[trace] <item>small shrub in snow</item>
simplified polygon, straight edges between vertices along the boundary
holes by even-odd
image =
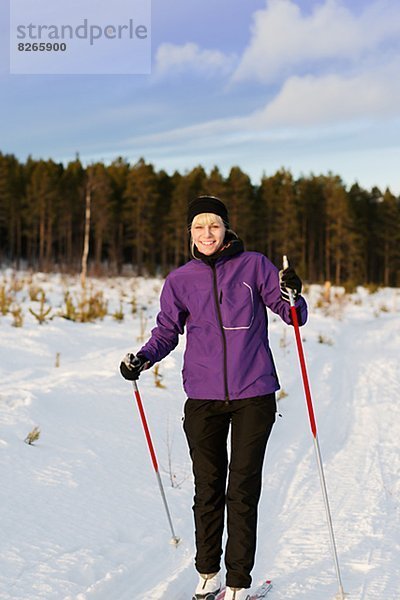
[[[319,334],[318,337],[318,343],[332,346],[333,344],[333,340],[330,338],[322,334]]]
[[[142,342],[144,342],[146,337],[146,330],[148,319],[148,318],[145,313],[145,307],[142,307],[139,316],[140,333],[137,337],[137,341]]]
[[[61,313],[62,317],[68,320],[75,321],[76,319],[76,311],[73,300],[69,291],[67,291],[64,295],[64,309]]]
[[[29,312],[35,317],[40,325],[51,319],[50,315],[51,311],[51,307],[45,307],[46,298],[43,289],[40,295],[39,305],[39,309],[37,312],[30,308],[29,307]]]
[[[124,316],[123,307],[122,301],[120,301],[120,305],[119,308],[115,310],[112,316],[117,321],[122,321],[124,320]]]
[[[28,434],[25,439],[24,442],[28,444],[29,445],[33,445],[35,441],[37,441],[40,437],[40,430],[39,428],[35,426]]]
[[[155,386],[159,388],[164,388],[166,387],[161,381],[163,377],[160,373],[159,370],[160,365],[158,364],[156,365],[155,365],[153,370]]]
[[[315,304],[315,308],[319,308],[322,309],[324,315],[333,317],[339,320],[341,320],[343,316],[344,310],[349,300],[349,296],[344,292],[337,291],[333,294],[330,294],[330,298],[329,302],[326,301],[325,296],[325,292],[318,298]]]
[[[188,475],[183,475],[178,479],[177,475],[173,466],[172,454],[173,446],[173,440],[170,434],[170,424],[168,418],[167,423],[167,433],[166,442],[167,450],[168,468],[168,472],[171,485],[172,488],[180,488],[182,484],[188,477]]]
[[[102,320],[108,313],[108,302],[104,299],[104,295],[102,291],[93,292],[92,289],[88,297],[83,295],[79,304],[80,313],[81,317],[81,322],[94,321],[98,319]]]
[[[11,291],[15,293],[16,293],[22,290],[24,286],[24,279],[22,278],[18,278],[14,272],[11,277],[10,286]]]
[[[287,331],[286,327],[285,327],[282,332],[282,335],[279,341],[279,345],[283,350],[284,355],[286,355],[286,349],[290,344],[290,343],[287,338]]]
[[[324,308],[327,312],[332,301],[332,287],[330,281],[326,281],[323,287],[320,288],[320,292],[318,297],[315,303],[315,308]]]
[[[288,396],[288,394],[283,388],[281,389],[280,389],[277,395],[277,401],[279,401],[283,399]]]
[[[357,282],[353,280],[347,280],[343,285],[346,294],[352,294],[356,292],[357,290],[358,282]]]
[[[21,327],[23,326],[24,318],[23,314],[22,307],[21,307],[17,305],[10,309],[10,312],[13,317],[12,326],[17,327]]]
[[[108,304],[102,291],[95,292],[90,290],[89,294],[84,290],[78,299],[76,305],[69,291],[66,292],[64,296],[64,309],[61,313],[62,317],[75,322],[92,322],[98,319],[102,319],[108,314]]]
[[[29,287],[29,296],[31,301],[40,301],[40,294],[45,292],[38,286],[34,284],[31,284]]]
[[[12,295],[9,291],[4,283],[0,286],[0,311],[2,315],[6,315],[8,313],[13,300],[13,296]]]
[[[135,295],[134,294],[130,302],[131,306],[131,312],[132,314],[136,314],[137,312],[137,300]]]
[[[368,283],[370,284],[366,284],[365,287],[367,290],[370,295],[377,293],[379,291],[380,287],[378,284],[372,283]]]

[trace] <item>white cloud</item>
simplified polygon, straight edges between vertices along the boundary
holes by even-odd
[[[398,0],[380,0],[366,6],[361,16],[355,16],[338,0],[327,0],[322,4],[317,4],[311,14],[305,16],[293,0],[266,0],[266,8],[255,12],[251,39],[232,78],[235,81],[255,80],[264,83],[279,81],[297,72],[300,67],[324,66],[324,61],[339,60],[352,64],[364,58],[382,43],[395,38],[400,32],[400,13]]]
[[[385,129],[400,116],[400,52],[393,53],[393,34],[400,29],[400,9],[390,0],[375,1],[357,18],[337,0],[327,0],[315,6],[311,14],[304,16],[292,0],[267,0],[267,8],[255,14],[253,36],[249,46],[243,55],[235,76],[238,81],[247,78],[268,83],[276,78],[278,83],[266,89],[265,100],[259,102],[259,108],[249,113],[230,117],[205,120],[194,125],[182,124],[168,130],[126,139],[121,143],[126,147],[139,146],[150,152],[155,148],[172,156],[179,152],[184,154],[206,148],[223,148],[228,155],[235,148],[270,142],[291,143],[295,140],[318,140],[321,135],[334,139],[338,134],[351,135],[372,127]],[[168,75],[174,72],[199,72],[221,74],[222,82],[231,71],[235,60],[218,51],[202,50],[195,44],[180,46],[164,43],[157,52],[157,71],[159,75]],[[229,101],[230,85],[224,100]],[[319,61],[317,69],[313,61]],[[258,85],[257,93],[260,98],[260,89]]]
[[[193,72],[211,76],[216,74],[225,75],[232,71],[235,59],[233,55],[227,55],[217,50],[201,49],[196,43],[187,43],[183,45],[176,45],[169,43],[165,43],[159,46],[156,55],[156,61],[154,75],[163,77],[167,75]]]
[[[248,115],[211,120],[162,132],[136,137],[127,143],[148,144],[170,144],[191,142],[195,139],[208,140],[212,144],[216,136],[225,136],[227,140],[235,138],[249,141],[263,135],[270,139],[306,135],[307,129],[313,134],[324,127],[334,131],[337,127],[357,128],[370,121],[385,121],[400,114],[400,81],[396,75],[400,70],[399,61],[393,61],[390,65],[378,71],[368,71],[353,76],[329,75],[320,77],[310,76],[293,76],[286,81],[277,95],[264,106]]]
[[[259,114],[260,120],[266,125],[275,127],[282,126],[298,126],[333,123],[345,121],[379,117],[384,118],[400,113],[400,86],[395,73],[399,72],[398,64],[379,73],[373,72],[367,72],[351,77],[343,76],[336,74],[319,77],[311,76],[300,77],[296,76],[289,78],[283,86],[280,92]]]

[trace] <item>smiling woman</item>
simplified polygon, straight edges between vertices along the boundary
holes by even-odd
[[[129,380],[137,380],[141,372],[167,356],[178,345],[178,336],[186,331],[186,345],[182,375],[187,399],[184,409],[184,428],[192,461],[195,484],[194,510],[196,545],[195,565],[200,577],[192,600],[204,600],[216,597],[221,587],[221,557],[223,550],[224,519],[227,512],[227,541],[225,550],[226,584],[225,600],[243,600],[248,597],[256,545],[257,507],[261,491],[263,461],[268,439],[275,421],[276,405],[275,393],[280,386],[268,340],[266,306],[279,315],[285,323],[291,324],[290,307],[283,294],[287,286],[296,292],[299,319],[303,325],[307,317],[306,303],[300,295],[301,281],[292,269],[286,269],[279,275],[277,268],[261,253],[245,251],[243,243],[230,228],[228,210],[221,200],[213,196],[199,196],[188,205],[187,224],[191,234],[192,260],[169,274],[163,287],[156,327],[152,330],[151,337],[136,355],[128,354],[120,364],[121,375]],[[230,434],[230,455],[228,461],[228,438]]]

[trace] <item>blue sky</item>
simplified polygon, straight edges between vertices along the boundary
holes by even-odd
[[[28,155],[68,162],[78,153],[85,163],[100,160],[108,162],[121,155],[134,163],[141,156],[160,169],[185,171],[201,163],[208,170],[217,164],[225,175],[231,166],[238,165],[257,183],[264,172],[269,176],[283,165],[296,175],[334,171],[348,184],[358,181],[365,188],[389,186],[394,193],[400,194],[400,2],[396,0],[201,0],[152,1],[152,75],[9,75],[8,1],[0,0],[1,13],[0,36],[0,150],[25,160]]]

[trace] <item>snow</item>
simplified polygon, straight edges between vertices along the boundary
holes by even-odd
[[[131,385],[120,377],[118,366],[121,356],[140,347],[140,314],[147,316],[145,336],[153,326],[162,280],[138,278],[92,279],[93,289],[101,289],[108,301],[108,316],[93,323],[75,323],[58,316],[65,290],[79,294],[78,279],[67,276],[17,273],[16,301],[23,309],[24,327],[13,327],[12,315],[0,316],[0,599],[5,600],[188,600],[197,579],[193,566],[194,546],[192,512],[193,485],[190,462],[182,429],[183,395],[180,372],[185,339],[159,366],[163,387],[156,387],[153,372],[142,373],[139,385],[160,467],[160,471],[176,534],[183,539],[177,548],[170,544],[171,534],[145,441]],[[362,287],[349,296],[337,287],[331,305],[323,304],[319,286],[311,286],[305,294],[310,306],[310,319],[302,331],[344,588],[353,600],[398,600],[400,596],[400,466],[399,449],[400,427],[400,374],[398,366],[400,327],[400,290],[384,288],[372,294]],[[270,600],[327,600],[338,592],[313,444],[301,382],[293,331],[270,313],[270,339],[285,395],[279,402],[280,413],[269,444],[264,470],[264,485],[260,505],[257,559],[253,573],[254,585],[266,577],[274,580]],[[40,325],[27,308],[38,310],[38,303],[29,299],[28,289],[33,281],[46,291],[46,305],[52,306],[53,319]],[[32,445],[23,442],[34,426],[40,427],[41,437]],[[110,316],[123,301],[125,319],[120,322]],[[10,287],[12,283],[12,272],[2,271],[2,280]],[[136,297],[139,312],[131,314],[132,296]]]

